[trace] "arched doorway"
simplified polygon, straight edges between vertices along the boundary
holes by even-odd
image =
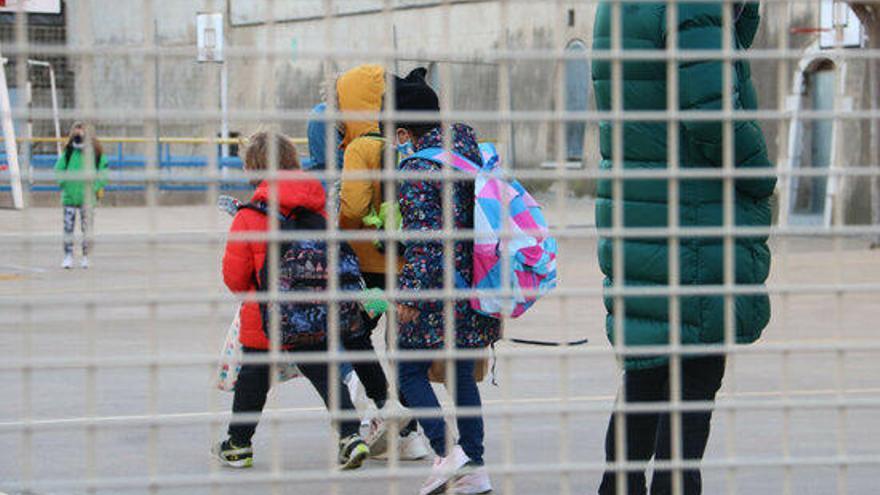
[[[791,167],[792,171],[814,169],[829,170],[833,166],[834,154],[834,118],[800,118],[798,111],[833,111],[837,86],[838,68],[834,62],[826,58],[811,60],[801,72],[800,77],[798,106],[792,123],[790,149]],[[789,222],[793,224],[819,224],[826,223],[830,212],[829,195],[833,193],[829,188],[829,180],[827,176],[791,177],[788,204]]]

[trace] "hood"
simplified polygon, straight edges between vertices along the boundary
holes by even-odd
[[[346,72],[337,79],[336,89],[340,111],[366,111],[377,112],[381,111],[386,86],[384,68],[378,65],[361,65]],[[352,140],[371,132],[379,132],[379,125],[378,120],[345,120],[345,134],[342,145],[347,146]]]
[[[296,208],[301,207],[323,215],[325,211],[325,193],[321,182],[301,172],[294,172],[285,175],[290,177],[277,182],[280,209],[286,215]],[[262,181],[255,191],[251,201],[255,203],[264,202],[268,204],[269,200],[269,185],[268,181]]]
[[[309,151],[309,155],[312,162],[312,168],[324,169],[326,162],[326,123],[319,118],[326,112],[326,104],[322,103],[313,108],[311,117],[307,124],[307,135]]]

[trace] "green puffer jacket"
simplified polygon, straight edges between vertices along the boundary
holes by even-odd
[[[69,154],[66,149],[59,157],[54,167],[55,172],[59,175],[58,182],[62,192],[62,206],[84,206],[85,199],[86,182],[81,180],[71,180],[69,176],[65,179],[60,173],[65,172],[69,173],[74,172],[85,171],[83,161],[83,153],[79,150],[74,149]],[[95,195],[106,186],[106,172],[108,165],[107,156],[101,155],[97,161],[98,178],[92,182],[92,197],[88,204],[95,204]]]
[[[735,180],[735,223],[739,226],[765,227],[771,224],[770,198],[776,181],[761,128],[755,121],[734,121],[734,161],[737,168],[767,168],[767,176]],[[769,272],[771,257],[766,237],[737,237],[735,245],[735,284],[758,286],[758,294],[735,296],[735,336],[738,343],[750,343],[757,340],[770,319],[769,297],[761,290]],[[678,64],[678,98],[681,111],[719,111],[722,107],[722,61],[709,59],[684,61]],[[628,61],[623,64],[623,104],[626,112],[667,110],[667,62],[662,61]],[[670,344],[669,297],[626,297],[624,303],[624,341],[627,346]],[[669,266],[668,238],[628,238],[623,242],[625,287],[661,287],[668,284]],[[628,179],[623,182],[623,222],[627,229],[667,227],[668,180]],[[681,343],[686,346],[724,342],[724,300],[720,294],[680,297]],[[623,168],[628,169],[667,169],[667,123],[652,121],[627,121],[623,128]],[[679,166],[684,169],[721,169],[723,165],[723,138],[721,121],[682,121],[679,125]],[[723,181],[719,179],[680,180],[678,223],[683,227],[719,227],[723,225]],[[634,50],[664,50],[667,36],[666,3],[624,3],[621,8],[623,49]],[[724,281],[723,238],[682,237],[680,243],[680,284],[721,286]],[[722,3],[679,3],[678,8],[678,45],[683,50],[720,50],[722,46]],[[759,25],[758,3],[733,5],[735,24],[734,47],[743,51],[750,46]],[[733,67],[733,108],[752,111],[758,107],[748,62],[738,60]],[[611,62],[603,60],[593,62],[593,79],[598,109],[612,110]],[[612,180],[601,180],[598,185],[596,219],[598,228],[613,227]],[[611,3],[599,3],[594,32],[594,50],[611,49]],[[598,256],[606,287],[613,285],[613,240],[603,237],[598,243]],[[612,169],[612,122],[601,122],[601,169]],[[625,361],[625,369],[643,369],[665,364],[666,356],[629,356]],[[613,298],[606,297],[606,332],[614,344]]]

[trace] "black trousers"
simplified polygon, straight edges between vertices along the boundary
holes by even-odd
[[[263,410],[270,387],[270,364],[244,363],[241,368],[235,388],[233,404],[233,414],[259,414]],[[327,363],[305,363],[297,365],[300,371],[311,383],[329,409],[330,405],[328,380],[329,368]],[[258,420],[254,419],[234,419],[230,422],[228,433],[233,443],[238,446],[249,445],[255,432]],[[342,439],[358,432],[360,422],[356,419],[334,422],[333,426],[338,430]],[[339,394],[339,410],[350,412],[355,410],[347,391],[340,383],[337,387]],[[244,353],[251,356],[268,353],[267,351],[244,347]],[[326,349],[317,348],[312,350],[321,351]]]
[[[667,460],[671,459],[671,418],[669,412],[625,413],[626,459],[632,461]],[[720,355],[681,359],[681,401],[713,401],[721,385],[725,368],[725,357]],[[669,401],[669,366],[627,371],[624,375],[625,403],[652,403]],[[681,432],[682,458],[686,460],[701,460],[709,437],[712,409],[702,410],[682,413]],[[650,489],[652,495],[672,494],[672,472],[668,470],[655,470]],[[644,470],[627,470],[627,495],[643,495],[648,493]],[[682,473],[684,495],[696,495],[701,493],[701,475],[699,469],[684,469]],[[616,458],[615,426],[616,416],[612,414],[606,434],[605,449],[607,462],[614,462]],[[617,471],[605,471],[599,490],[599,495],[617,495]]]

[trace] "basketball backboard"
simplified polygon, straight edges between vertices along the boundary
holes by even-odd
[[[864,38],[863,27],[858,18],[846,2],[838,0],[821,0],[820,9],[820,48],[826,49],[838,47],[850,48],[863,46]]]
[[[197,57],[199,62],[213,62],[222,63],[224,60],[224,30],[223,15],[219,13],[198,13],[196,22],[197,42]]]

